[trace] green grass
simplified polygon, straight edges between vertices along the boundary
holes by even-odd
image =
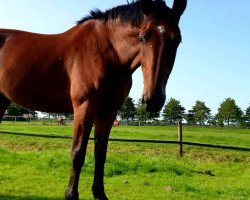
[[[195,127],[183,126],[183,141],[195,142],[226,145],[231,146],[250,147],[250,138],[249,140],[250,131],[249,129],[229,128],[222,128],[200,127]],[[177,140],[177,130],[176,126],[140,126],[142,127],[134,126],[120,126],[118,127],[113,127],[110,137],[114,138],[145,139],[173,140]],[[39,123],[32,123],[29,125],[24,122],[19,123],[3,122],[1,126],[0,130],[5,131],[9,131],[29,133],[49,134],[58,135],[65,135],[72,136],[72,125],[64,126],[57,126],[56,124],[50,125],[43,125]]]
[[[172,199],[198,200],[203,199],[248,200],[250,195],[250,166],[250,152],[245,152],[186,146],[184,146],[184,158],[177,158],[177,146],[173,144],[154,144],[122,143],[110,142],[105,170],[105,181],[106,193],[111,200],[124,199],[138,200]],[[63,199],[63,195],[67,186],[70,170],[70,154],[71,140],[27,137],[0,134],[0,200],[56,200]],[[250,146],[249,130],[189,127],[183,127],[184,141],[188,141],[241,146],[246,147]],[[111,138],[131,138],[177,140],[176,127],[139,127],[121,126],[112,128]],[[12,124],[4,123],[0,126],[0,130],[34,133],[71,135],[72,127],[68,126],[28,125],[24,123],[18,123]],[[91,188],[93,177],[93,141],[89,141],[88,150],[85,165],[82,171],[79,187],[80,198],[85,200],[92,199]]]

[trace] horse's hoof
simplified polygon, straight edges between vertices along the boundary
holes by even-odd
[[[95,200],[108,200],[107,196],[106,196],[103,188],[96,187],[92,187],[93,197],[94,195]]]
[[[79,200],[79,196],[78,192],[68,191],[68,189],[65,193],[65,200]]]
[[[108,200],[107,196],[106,195],[98,197],[94,196],[95,200]]]

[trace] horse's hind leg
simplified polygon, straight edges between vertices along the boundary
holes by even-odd
[[[9,105],[10,105],[11,101],[7,99],[7,98],[0,94],[0,124],[3,118],[3,116]]]
[[[95,122],[95,163],[94,180],[92,188],[93,194],[95,199],[104,200],[108,200],[108,199],[105,194],[104,187],[103,176],[104,178],[104,165],[105,163],[107,150],[108,140],[111,128],[116,116],[116,113],[113,113],[113,114],[98,116]]]

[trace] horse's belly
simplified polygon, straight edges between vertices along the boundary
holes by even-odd
[[[40,77],[33,73],[29,73],[24,77],[20,78],[20,76],[11,76],[10,74],[2,73],[2,76],[0,76],[0,92],[12,101],[18,104],[31,109],[47,112],[72,112],[72,104],[70,96],[70,85],[69,81],[65,79],[61,76],[57,77],[58,76]]]
[[[53,98],[50,98],[50,95],[46,96],[36,93],[34,94],[30,94],[22,96],[23,95],[15,96],[11,97],[11,101],[28,108],[40,111],[47,112],[54,112],[63,113],[61,112],[69,113],[73,112],[72,103],[69,97],[67,96],[56,96],[58,97],[53,96]]]

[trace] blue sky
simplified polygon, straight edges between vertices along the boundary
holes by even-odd
[[[214,115],[217,111],[219,105],[225,98],[230,97],[235,99],[237,104],[244,110],[249,106],[250,100],[250,26],[249,14],[250,0],[242,0],[238,1],[234,0],[201,0],[199,1],[189,0],[186,12],[181,19],[180,26],[182,32],[183,42],[179,48],[174,68],[168,82],[166,92],[168,100],[171,97],[178,99],[187,110],[191,109],[196,100],[205,101],[206,105],[211,109]],[[102,10],[121,4],[125,4],[127,0],[110,0],[106,1],[100,0],[40,0],[0,0],[0,28],[6,28],[19,29],[34,32],[54,34],[65,31],[75,25],[75,21],[88,14],[91,9],[98,8]],[[133,75],[133,87],[130,94],[136,101],[140,98],[143,86],[143,81],[140,68]],[[168,5],[172,6],[172,1],[166,0]]]

